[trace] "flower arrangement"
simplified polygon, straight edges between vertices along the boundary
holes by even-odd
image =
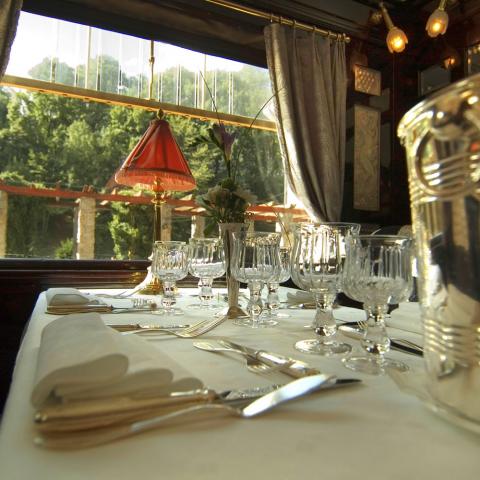
[[[197,203],[204,208],[211,220],[205,231],[206,235],[212,233],[217,224],[224,223],[245,223],[248,207],[256,202],[256,197],[250,192],[239,185],[237,181],[237,172],[241,150],[241,148],[237,148],[233,155],[234,146],[236,139],[236,133],[229,133],[220,119],[216,105],[207,83],[205,83],[211,98],[219,122],[214,124],[207,130],[208,136],[201,137],[200,141],[215,145],[221,151],[228,176],[204,194],[196,197]],[[253,119],[249,126],[241,135],[248,134],[257,118],[274,96],[273,94],[264,104]]]
[[[233,145],[236,139],[235,133],[229,133],[221,122],[213,125],[208,131],[209,137],[204,139],[220,148],[227,172],[227,177],[208,190],[206,194],[198,196],[196,200],[199,205],[205,208],[210,218],[216,223],[243,223],[245,219],[247,208],[256,201],[256,197],[247,190],[241,188],[236,179],[238,164],[238,155],[235,161],[232,157],[232,153]]]

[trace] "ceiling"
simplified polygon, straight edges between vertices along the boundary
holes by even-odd
[[[214,4],[211,0],[23,0],[23,9],[31,12],[141,37],[175,44],[187,48],[260,66],[266,65],[263,29],[270,20],[249,15]],[[237,4],[292,19],[329,30],[349,35],[354,41],[384,48],[386,27],[383,22],[375,26],[370,20],[372,12],[378,11],[378,0],[232,0]],[[424,26],[429,14],[438,6],[439,0],[384,0],[394,23],[406,30],[407,36],[411,39],[424,37]],[[448,11],[451,25],[458,21],[466,21],[473,10],[480,11],[480,0],[449,0]],[[420,45],[412,40],[411,45]]]

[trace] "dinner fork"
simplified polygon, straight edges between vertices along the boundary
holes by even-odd
[[[198,322],[194,324],[189,327],[178,330],[173,330],[167,327],[152,328],[147,330],[143,329],[132,330],[125,332],[120,332],[124,335],[134,334],[141,333],[160,332],[169,334],[174,335],[181,338],[194,338],[199,336],[213,329],[225,321],[228,317],[226,314],[225,316],[202,321]]]

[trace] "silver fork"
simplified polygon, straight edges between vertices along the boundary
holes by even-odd
[[[133,298],[131,299],[133,308],[137,308],[149,306],[153,309],[157,307],[157,303],[149,299],[139,298]]]
[[[174,335],[181,338],[192,338],[197,337],[213,329],[225,321],[228,317],[226,314],[225,316],[202,321],[198,322],[194,324],[189,327],[178,330],[173,330],[167,327],[152,328],[147,330],[143,329],[133,330],[126,332],[122,332],[122,335],[126,335],[139,333],[154,332],[161,332],[169,334]]]

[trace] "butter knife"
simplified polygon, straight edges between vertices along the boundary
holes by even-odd
[[[146,330],[144,331],[153,330],[160,329],[160,328],[164,329],[168,328],[169,329],[179,329],[186,328],[191,326],[190,324],[164,325],[165,326],[150,324],[152,325],[143,325],[136,323],[138,324],[107,324],[107,326],[121,332],[125,332],[135,330]]]
[[[262,350],[258,350],[232,342],[232,341],[224,339],[217,339],[218,343],[249,355],[263,362],[268,365],[276,367],[282,372],[287,374],[295,378],[299,378],[320,373],[320,371],[311,367],[305,362],[281,355],[275,353]]]

